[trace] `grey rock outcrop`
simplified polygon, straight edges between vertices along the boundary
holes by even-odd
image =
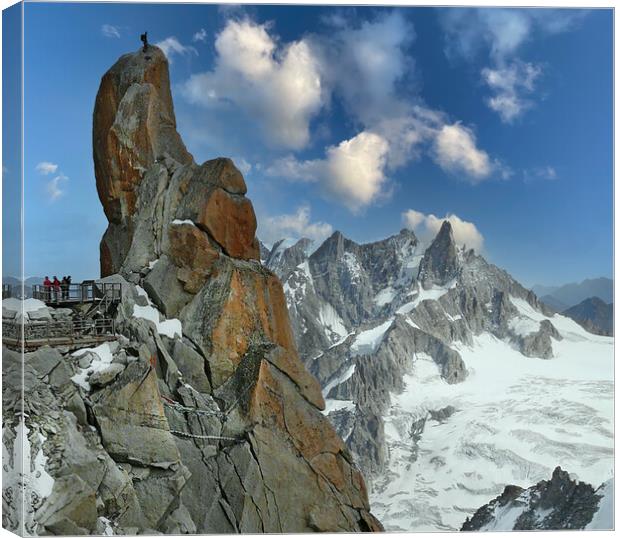
[[[521,353],[529,357],[539,357],[545,359],[549,359],[553,357],[552,338],[559,341],[562,337],[557,330],[549,320],[544,320],[540,322],[538,331],[532,333],[525,336],[518,337],[517,340]]]

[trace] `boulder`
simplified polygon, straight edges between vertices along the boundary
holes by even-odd
[[[257,224],[252,204],[248,199],[230,194],[221,188],[214,190],[198,216],[197,224],[205,228],[214,239],[225,251],[230,256],[242,259],[259,259],[258,241],[254,238]]]
[[[48,321],[52,320],[52,316],[49,308],[43,308],[27,312],[27,316],[30,321]]]
[[[104,387],[110,383],[124,370],[124,366],[120,364],[116,363],[112,363],[106,368],[93,373],[89,378],[89,383],[92,387],[97,388]]]
[[[36,520],[51,534],[68,535],[74,535],[89,534],[96,528],[97,514],[95,491],[90,487],[77,475],[67,475],[55,480],[52,492],[35,515]]]

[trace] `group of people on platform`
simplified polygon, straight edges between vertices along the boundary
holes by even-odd
[[[69,290],[72,277],[70,276],[63,276],[62,280],[59,280],[55,274],[52,281],[48,276],[45,276],[43,283],[46,299],[46,301],[52,301],[69,300]]]

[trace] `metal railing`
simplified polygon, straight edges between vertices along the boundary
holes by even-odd
[[[92,281],[88,281],[78,284],[61,285],[58,287],[38,285],[33,285],[32,297],[51,305],[62,303],[83,303],[99,301],[105,298],[109,302],[120,302],[122,295],[122,287],[121,283],[103,283]]]
[[[31,345],[38,346],[48,344],[53,345],[62,342],[78,342],[82,340],[97,340],[115,337],[115,327],[114,320],[110,318],[99,318],[97,319],[83,319],[60,321],[49,320],[23,323],[19,321],[4,321],[2,339],[15,344],[23,344],[27,347]]]

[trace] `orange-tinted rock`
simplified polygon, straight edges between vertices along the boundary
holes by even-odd
[[[218,244],[224,249],[227,254],[233,257],[243,259],[259,259],[260,254],[255,246],[256,219],[251,202],[245,197],[232,195],[220,188],[216,188],[212,193],[198,216],[197,224],[204,227]]]
[[[168,470],[182,490],[177,506],[186,508],[198,532],[284,532],[381,530],[369,511],[366,487],[344,444],[320,409],[325,406],[318,381],[307,371],[298,356],[282,286],[277,277],[260,265],[255,215],[242,174],[230,159],[218,158],[197,166],[176,132],[167,61],[158,47],[123,56],[103,77],[95,105],[93,137],[97,187],[109,224],[100,246],[102,274],[119,273],[131,282],[139,282],[163,315],[180,319],[184,337],[160,337],[152,324],[130,316],[129,309],[120,330],[149,351],[154,338],[161,362],[146,378],[131,364],[106,392],[109,402],[95,396],[95,415],[105,421],[104,444],[123,460],[164,468],[168,463],[186,465],[191,477]],[[138,419],[143,415],[158,418],[162,415],[161,394],[182,399],[182,405],[206,410],[227,409],[225,420],[217,413],[207,413],[208,418],[173,412],[174,435],[237,435],[234,451],[217,444],[217,455],[206,462],[199,449],[175,452],[177,445],[163,420],[159,429],[149,424],[146,433],[157,442],[145,444],[135,435],[147,427]],[[150,469],[136,487],[146,497],[167,477]],[[170,528],[157,509],[167,512],[169,504],[143,502],[153,515],[153,528],[159,531]],[[144,396],[155,409],[135,401],[136,383],[150,389]],[[107,415],[103,405],[108,403],[130,417],[121,421]],[[174,352],[170,355],[165,346],[174,340]],[[211,504],[201,502],[209,494]]]
[[[227,158],[219,158],[207,161],[200,166],[199,178],[206,177],[208,181],[230,193],[243,195],[247,193],[247,189],[245,181],[241,173],[236,167],[231,159]]]
[[[254,331],[256,326],[253,317],[253,307],[245,302],[247,295],[236,270],[231,277],[230,288],[226,302],[223,306],[216,325],[211,335],[212,353],[209,361],[211,366],[213,386],[218,386],[231,376],[248,348],[248,338]]]
[[[219,252],[211,244],[206,234],[195,226],[191,224],[176,224],[169,227],[170,251],[171,258],[178,268],[177,276],[184,284],[184,289],[190,293],[197,293],[204,284],[212,269],[214,263],[219,257]]]
[[[100,244],[100,266],[101,276],[105,277],[115,273],[113,266],[110,249],[106,241],[103,238]]]
[[[115,233],[125,235],[122,240],[117,239],[116,244],[125,246],[123,250],[110,249],[111,262],[105,266],[119,271],[131,242],[134,227],[131,220],[136,210],[138,190],[146,171],[163,155],[169,155],[181,164],[190,164],[194,160],[187,151],[177,131],[169,84],[168,63],[162,50],[150,46],[146,54],[142,51],[121,57],[103,77],[96,98],[93,116],[93,153],[97,191],[109,223],[122,226],[115,229]]]
[[[318,381],[306,370],[298,356],[289,320],[287,307],[281,284],[275,275],[267,272],[250,271],[233,268],[226,299],[222,306],[210,337],[211,351],[209,360],[215,388],[220,386],[231,376],[248,349],[251,337],[257,334],[279,346],[268,354],[267,360],[292,379],[306,399],[318,408],[323,409],[325,404]]]

